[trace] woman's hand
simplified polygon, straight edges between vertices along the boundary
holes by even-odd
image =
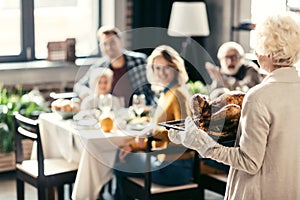
[[[120,162],[123,162],[124,164],[126,156],[131,152],[132,152],[132,147],[128,145],[124,146],[120,149],[119,154],[119,158]]]
[[[146,141],[144,137],[140,137],[138,136],[136,137],[135,138],[135,142],[137,146],[137,147],[142,149],[145,148],[146,144]]]
[[[183,131],[178,131],[173,129],[169,130],[168,135],[171,141],[176,144],[183,144],[185,147],[193,149],[198,151],[201,156],[204,157],[209,149],[213,147],[217,144],[206,132],[201,130],[195,125],[194,121],[191,117],[187,117],[185,121],[185,130]]]

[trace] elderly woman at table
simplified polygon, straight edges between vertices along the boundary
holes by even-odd
[[[187,73],[185,69],[184,62],[177,52],[169,46],[163,45],[157,47],[148,58],[147,73],[148,80],[156,92],[160,91],[160,95],[155,113],[153,118],[154,122],[159,122],[182,119],[190,115],[189,100],[189,96],[185,87],[188,77]],[[152,181],[159,184],[168,185],[178,185],[185,184],[192,179],[193,155],[182,155],[179,159],[175,161],[168,160],[167,156],[163,158],[155,157],[151,157]],[[117,190],[115,199],[123,199],[121,178],[124,176],[142,177],[145,169],[146,154],[138,151],[147,148],[144,140],[139,139],[139,141],[133,141],[129,144],[121,148],[115,166],[115,174],[117,178]],[[158,128],[153,131],[154,137],[160,139],[162,142],[158,145],[162,145],[166,146],[169,142],[167,130],[162,128]]]

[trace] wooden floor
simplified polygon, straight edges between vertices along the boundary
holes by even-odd
[[[16,187],[15,178],[15,174],[12,170],[12,172],[4,172],[0,173],[0,200],[16,200]],[[36,188],[32,187],[31,185],[25,184],[25,200],[36,200],[37,198],[37,193]],[[224,197],[220,195],[212,192],[210,191],[205,191],[205,200],[222,200],[223,198]],[[64,195],[67,196],[69,195]]]

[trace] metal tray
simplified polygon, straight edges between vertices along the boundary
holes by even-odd
[[[185,120],[183,119],[181,120],[176,120],[164,122],[158,123],[158,125],[163,126],[168,129],[173,129],[181,131],[184,131],[185,130],[184,126]]]
[[[177,120],[169,121],[158,123],[158,125],[162,126],[168,129],[168,130],[171,129],[182,131],[186,130],[185,129],[184,125],[185,121],[184,119],[180,119],[182,120]],[[235,136],[232,135],[227,137],[219,137],[214,135],[208,134],[211,137],[217,142],[225,146],[234,146],[235,140]]]

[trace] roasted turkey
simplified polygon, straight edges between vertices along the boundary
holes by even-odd
[[[231,139],[235,138],[238,126],[242,105],[243,99],[245,94],[241,92],[237,91],[230,91],[232,92],[225,93],[213,100],[209,100],[205,95],[199,94],[195,94],[191,99],[191,107],[194,120],[199,129],[201,129],[205,131],[219,141],[222,140]]]

